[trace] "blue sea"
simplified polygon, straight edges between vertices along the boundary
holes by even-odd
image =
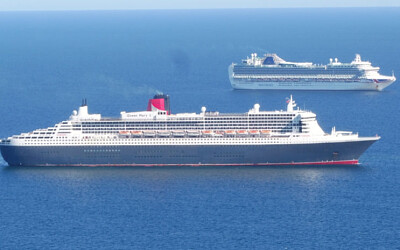
[[[0,159],[0,249],[71,249],[84,248],[109,249],[400,249],[400,158],[399,111],[400,87],[399,80],[382,92],[347,91],[234,91],[230,86],[227,69],[232,62],[237,62],[253,53],[275,53],[289,61],[307,61],[326,65],[331,57],[343,62],[352,61],[356,53],[380,68],[381,74],[400,76],[400,8],[349,8],[345,9],[290,9],[103,11],[51,12],[0,12],[0,138],[51,126],[68,118],[72,111],[78,108],[83,97],[88,99],[89,112],[118,117],[120,111],[145,110],[148,99],[158,92],[170,94],[172,112],[199,112],[202,106],[222,112],[245,112],[258,102],[263,110],[285,109],[285,97],[292,95],[300,107],[315,112],[322,128],[328,132],[333,128],[358,132],[362,136],[380,135],[382,139],[370,147],[360,159],[360,166],[267,167],[154,167],[150,168],[28,167],[10,167]]]

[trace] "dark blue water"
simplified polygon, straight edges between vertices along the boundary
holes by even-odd
[[[399,248],[400,188],[399,82],[380,92],[233,91],[230,87],[227,70],[230,63],[239,61],[253,52],[262,53],[273,52],[290,61],[310,61],[323,64],[336,57],[343,62],[350,62],[356,53],[380,67],[383,74],[400,76],[400,8],[364,9],[300,9],[168,11],[56,12],[0,12],[0,138],[50,126],[68,117],[80,104],[82,98],[88,98],[90,112],[117,117],[122,110],[132,111],[145,109],[149,97],[159,90],[170,95],[173,112],[199,112],[202,106],[224,112],[245,112],[257,101],[264,110],[283,109],[286,97],[293,94],[299,106],[316,112],[322,129],[329,132],[333,125],[338,129],[355,131],[364,136],[381,135],[382,139],[371,147],[360,159],[362,165],[354,167],[333,167],[119,168],[23,168],[7,167],[3,161],[0,171],[0,248],[180,248]]]

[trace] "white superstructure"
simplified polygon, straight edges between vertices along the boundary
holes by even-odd
[[[229,66],[229,77],[233,88],[238,89],[293,89],[316,90],[382,90],[391,84],[396,80],[395,76],[386,76],[379,74],[379,67],[373,67],[369,61],[362,61],[359,53],[351,63],[341,63],[337,58],[333,59],[331,58],[329,64],[325,65],[317,65],[310,62],[288,62],[279,57],[275,54],[267,54],[263,57],[258,57],[256,53],[252,53],[250,58],[243,60],[241,64],[233,64]]]
[[[46,129],[38,129],[31,132],[12,136],[2,141],[3,144],[23,146],[51,146],[82,145],[182,145],[265,144],[289,144],[357,141],[371,138],[361,138],[356,134],[332,130],[330,134],[325,133],[318,124],[315,113],[298,109],[291,96],[287,101],[287,110],[261,111],[258,103],[246,113],[222,114],[215,112],[207,112],[204,106],[199,113],[192,113],[170,114],[164,110],[154,108],[150,111],[130,112],[121,112],[120,118],[105,118],[98,114],[89,114],[87,105],[85,100],[78,111],[73,111],[69,119]]]

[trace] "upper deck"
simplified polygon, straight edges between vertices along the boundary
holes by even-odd
[[[369,61],[362,61],[360,55],[357,54],[354,60],[350,63],[340,63],[336,57],[334,61],[331,57],[329,64],[325,65],[318,64],[314,64],[310,62],[288,62],[282,59],[275,54],[267,54],[263,57],[258,57],[256,53],[252,53],[250,58],[244,59],[241,64],[233,64],[233,73],[236,75],[277,75],[286,76],[307,75],[311,76],[313,75],[326,77],[338,75],[341,75],[347,78],[355,78],[364,76],[373,73],[371,74],[379,72],[379,67],[373,67]]]
[[[254,107],[245,113],[235,113],[231,114],[215,112],[207,112],[205,107],[202,108],[200,113],[191,113],[169,114],[164,110],[157,109],[153,110],[136,112],[121,112],[120,118],[102,118],[100,114],[89,114],[86,102],[80,107],[78,111],[73,111],[69,119],[46,129],[38,129],[31,132],[13,136],[16,139],[47,139],[55,137],[76,137],[78,138],[91,135],[126,135],[139,137],[142,136],[193,136],[191,137],[202,136],[250,136],[296,134],[323,135],[324,133],[317,123],[315,114],[311,112],[295,109],[296,104],[292,98],[287,100],[287,110],[265,111],[260,111],[260,104],[255,104]]]

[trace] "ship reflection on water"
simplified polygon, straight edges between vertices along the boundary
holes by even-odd
[[[228,166],[220,167],[216,166],[188,167],[173,166],[163,167],[29,167],[11,167],[7,166],[2,168],[4,174],[29,181],[40,179],[42,184],[55,181],[67,187],[79,183],[79,185],[89,185],[93,182],[103,182],[106,186],[127,183],[133,183],[144,187],[150,184],[153,186],[161,186],[174,183],[177,185],[181,185],[185,184],[186,188],[195,185],[201,185],[208,186],[212,183],[217,186],[224,183],[240,183],[244,185],[258,184],[295,183],[299,185],[315,186],[320,189],[324,184],[326,179],[344,178],[363,171],[367,168],[360,165],[345,166],[254,166],[246,167]]]

